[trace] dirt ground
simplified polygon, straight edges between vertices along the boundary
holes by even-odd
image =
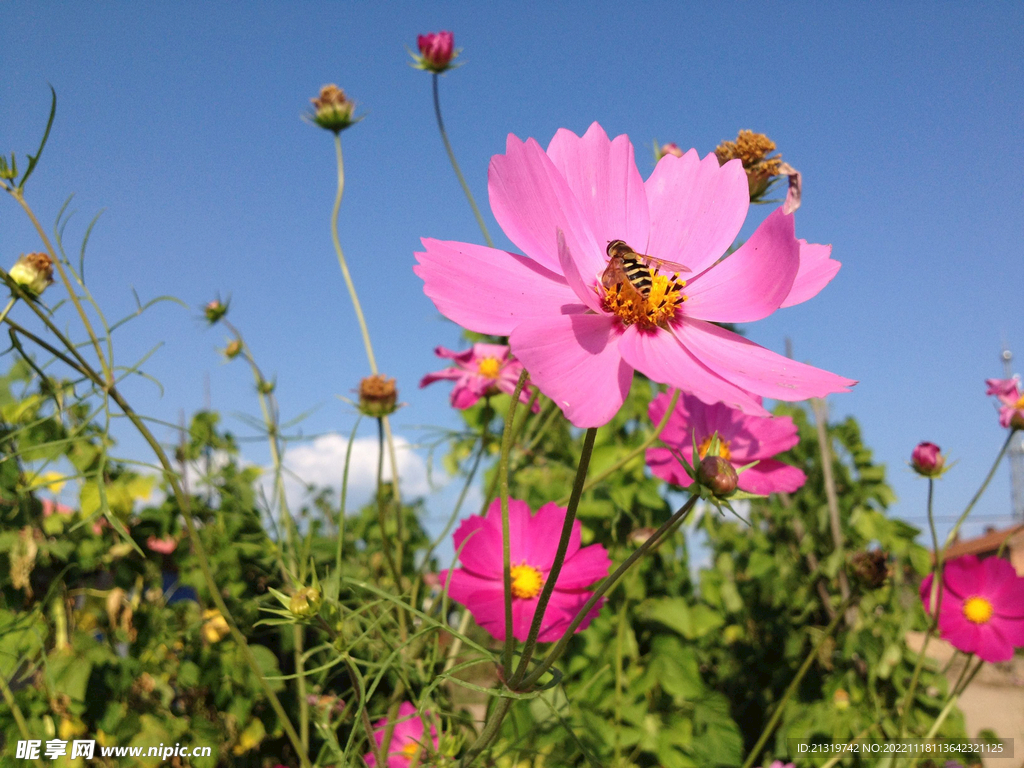
[[[981,730],[991,729],[1001,737],[1014,739],[1014,758],[988,758],[985,762],[986,768],[1021,768],[1024,764],[1024,659],[1018,655],[1012,661],[1001,664],[986,664],[961,697],[960,706],[965,716],[967,730],[970,736],[977,736]],[[928,656],[944,664],[953,656],[955,649],[943,640],[933,640],[929,643]],[[923,633],[912,632],[907,635],[908,646],[916,652],[923,645]],[[962,665],[954,664],[947,673],[952,684],[962,669]]]

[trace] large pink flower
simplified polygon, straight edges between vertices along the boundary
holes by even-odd
[[[967,653],[976,653],[978,657],[990,662],[1006,661],[1013,657],[1014,648],[1024,646],[1024,577],[1017,576],[1013,566],[1004,559],[993,557],[980,560],[975,555],[967,555],[944,564],[942,598],[939,608],[939,634],[957,648]],[[920,594],[927,612],[930,602],[933,576],[929,575],[921,585]]]
[[[441,584],[447,584],[449,597],[466,606],[478,624],[499,640],[505,640],[502,537],[500,500],[494,500],[485,516],[473,516],[463,521],[453,538],[462,568],[440,573]],[[552,567],[567,509],[552,503],[545,504],[533,516],[527,502],[509,499],[509,514],[513,604],[513,636],[525,642],[538,604],[538,598]],[[604,547],[596,544],[581,548],[581,523],[575,520],[564,562],[548,604],[538,637],[539,642],[550,642],[560,638],[576,614],[590,597],[587,586],[608,575],[610,560]],[[600,602],[575,631],[582,631],[599,612]]]
[[[790,417],[759,417],[746,415],[721,403],[707,405],[695,397],[683,394],[680,398],[660,437],[661,441],[683,455],[689,463],[694,464],[693,443],[697,442],[699,459],[706,457],[716,430],[719,437],[719,455],[738,469],[755,461],[759,462],[738,475],[738,486],[741,490],[764,495],[774,492],[794,492],[804,484],[806,477],[802,470],[773,459],[774,455],[792,448],[799,440],[796,426]],[[693,481],[666,446],[647,449],[647,464],[655,475],[673,484],[687,488]],[[649,405],[649,416],[654,423],[660,423],[671,400],[669,394],[661,393]]]
[[[987,394],[996,396],[1001,405],[999,410],[1000,424],[1004,427],[1013,427],[1017,429],[1024,429],[1024,394],[1021,390],[1019,380],[1015,378],[1008,379],[989,379],[985,381],[988,386]]]
[[[424,738],[425,725],[414,706],[408,702],[403,702],[400,706],[386,757],[388,768],[408,768],[415,756],[419,755],[418,765],[427,765],[422,752],[424,747],[429,747]],[[384,718],[374,724],[374,739],[379,748],[382,744],[389,721]],[[371,752],[363,756],[368,768],[376,768],[377,762],[375,755]],[[431,724],[430,729],[433,750],[437,750],[438,742],[436,727]]]
[[[452,406],[459,409],[469,408],[483,396],[500,392],[513,395],[523,366],[511,358],[508,345],[476,343],[470,349],[460,352],[455,352],[439,346],[434,350],[437,356],[453,360],[456,365],[424,376],[420,383],[421,388],[440,380],[455,380],[451,394]],[[526,404],[531,399],[531,391],[528,384],[521,393],[520,400]],[[540,406],[535,403],[533,411],[538,411]]]
[[[719,260],[739,233],[749,206],[748,182],[739,159],[720,166],[713,153],[701,160],[694,149],[681,156],[665,155],[645,183],[636,168],[633,147],[626,135],[611,140],[596,122],[582,138],[562,128],[544,151],[536,141],[508,137],[506,154],[493,157],[488,171],[491,209],[506,235],[530,258],[472,244],[424,239],[415,272],[425,281],[424,290],[443,314],[471,331],[509,336],[513,354],[528,368],[533,382],[560,406],[572,423],[580,427],[602,426],[617,412],[630,388],[634,369],[659,382],[683,389],[710,403],[722,401],[755,415],[767,415],[757,396],[793,401],[845,390],[855,382],[778,355],[712,323],[753,321],[815,295],[834,275],[839,263],[829,259],[829,246],[809,245],[795,238],[793,216],[775,210],[733,255]],[[638,252],[687,266],[686,285],[665,275],[656,276],[649,296],[637,307],[617,284],[606,291],[600,278],[608,265],[607,244],[621,239]]]

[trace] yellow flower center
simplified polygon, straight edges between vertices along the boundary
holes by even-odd
[[[731,454],[729,442],[722,440],[719,436],[719,442],[718,455],[727,461],[731,461]],[[712,440],[712,435],[704,439],[698,446],[698,450],[699,458],[702,459],[706,457],[710,448]]]
[[[994,610],[992,604],[987,599],[980,597],[973,597],[965,601],[963,608],[963,614],[971,622],[979,625],[987,623],[991,618]]]
[[[1024,409],[1024,395],[1021,395],[1021,396],[1015,404],[1014,407],[1016,409]]]
[[[497,359],[493,357],[485,357],[478,362],[478,373],[482,376],[492,379],[497,379],[501,369],[501,362]]]
[[[540,571],[526,564],[522,564],[511,567],[512,587],[512,593],[515,598],[526,599],[535,597],[541,590],[544,580]]]
[[[409,757],[410,758],[414,757],[420,749],[420,745],[415,742],[408,742],[401,750],[401,754]]]
[[[624,325],[637,325],[645,331],[664,326],[675,317],[677,310],[686,299],[681,289],[686,286],[686,281],[678,279],[678,273],[670,276],[652,274],[650,291],[646,297],[630,281],[620,282],[605,290],[603,305],[605,310],[618,316]]]

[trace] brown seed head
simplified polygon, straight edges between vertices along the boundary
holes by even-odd
[[[320,126],[337,134],[357,121],[354,117],[355,103],[347,98],[343,90],[333,84],[329,84],[322,87],[318,97],[311,99],[314,110],[310,120]]]
[[[724,141],[716,147],[715,153],[721,165],[733,159],[740,159],[747,174],[751,200],[756,200],[767,191],[771,179],[779,175],[782,162],[781,155],[768,156],[776,150],[776,144],[765,135],[745,129],[739,131],[736,141]]]
[[[11,269],[9,274],[12,280],[33,297],[39,296],[53,281],[53,262],[46,253],[38,252],[22,255]]]
[[[398,395],[395,383],[395,379],[386,377],[382,374],[375,374],[361,380],[359,390],[359,410],[366,415],[378,418],[394,412],[397,408],[397,399]]]
[[[892,569],[887,553],[881,550],[871,550],[869,551],[860,551],[853,554],[851,558],[851,569],[859,581],[868,589],[877,589],[883,586],[891,575]]]

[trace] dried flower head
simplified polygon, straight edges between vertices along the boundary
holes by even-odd
[[[877,550],[860,551],[853,554],[851,558],[851,567],[854,574],[866,589],[877,589],[883,586],[891,575],[892,569],[887,552]]]
[[[318,97],[311,99],[313,106],[313,113],[307,118],[312,122],[321,127],[337,134],[361,119],[354,117],[355,103],[346,97],[344,91],[333,84],[329,84],[322,87]]]
[[[39,252],[22,255],[11,269],[9,273],[10,278],[20,287],[34,298],[39,296],[53,281],[53,262],[46,253]]]
[[[740,160],[747,175],[751,201],[760,200],[770,187],[773,179],[782,173],[782,162],[781,155],[770,156],[776,149],[776,145],[768,136],[744,129],[740,130],[735,141],[724,141],[716,147],[715,154],[722,165],[735,158]]]
[[[361,380],[359,388],[359,410],[365,415],[377,418],[389,415],[397,409],[397,400],[398,394],[394,379],[381,374],[374,374]]]

